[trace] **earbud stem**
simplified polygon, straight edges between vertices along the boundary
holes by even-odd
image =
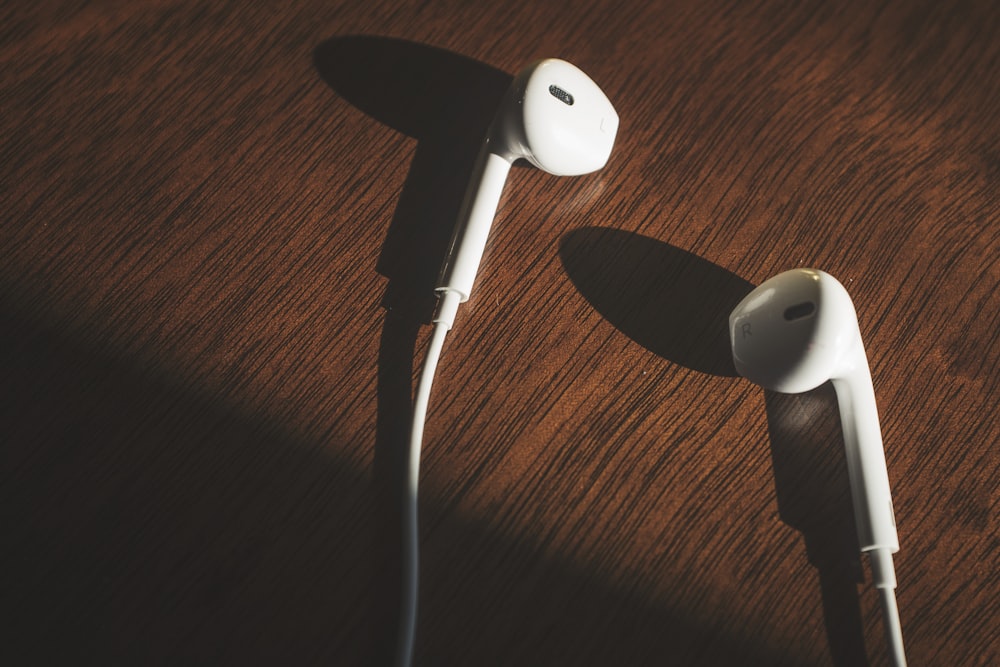
[[[471,293],[480,262],[484,253],[493,219],[497,210],[507,176],[511,167],[511,161],[484,148],[477,162],[476,172],[470,182],[436,289],[437,292],[451,291],[459,294],[461,303],[467,301]]]
[[[859,545],[862,552],[880,549],[893,553],[899,551],[899,546],[875,396],[868,364],[861,349],[860,358],[844,377],[833,378],[832,382],[838,397]]]

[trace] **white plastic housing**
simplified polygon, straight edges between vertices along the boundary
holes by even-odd
[[[515,78],[491,126],[466,194],[449,250],[437,287],[438,292],[453,291],[459,294],[461,303],[469,298],[511,163],[521,158],[554,175],[581,175],[602,168],[610,156],[618,126],[618,115],[604,93],[587,75],[570,63],[556,59],[547,59],[531,65]]]
[[[563,60],[546,59],[529,68],[515,83],[514,90],[522,90],[512,102],[520,106],[520,113],[510,108],[510,117],[519,117],[521,128],[508,128],[507,140],[511,158],[524,158],[541,169],[555,175],[579,175],[596,171],[605,165],[612,151],[620,119],[612,104],[600,88],[580,69]]]
[[[730,315],[729,324],[735,367],[741,375],[765,388],[782,393],[799,393],[811,390],[831,379],[838,399],[858,534],[861,550],[886,549],[895,553],[899,547],[874,390],[853,304],[845,288],[828,273],[812,269],[794,269],[767,280],[741,301]]]

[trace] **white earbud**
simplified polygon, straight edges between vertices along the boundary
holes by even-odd
[[[574,65],[560,59],[546,59],[530,65],[514,79],[492,123],[465,198],[436,290],[442,298],[434,322],[445,322],[450,328],[458,304],[469,298],[508,173],[513,162],[521,158],[554,175],[580,175],[598,170],[606,164],[614,143],[619,120],[614,107],[596,83]]]
[[[828,273],[811,269],[795,269],[780,274],[764,282],[741,301],[730,314],[729,325],[735,367],[739,374],[767,389],[783,393],[799,393],[812,390],[830,379],[838,399],[860,551],[870,553],[874,585],[883,591],[883,605],[891,595],[891,609],[886,606],[887,624],[896,664],[903,664],[902,644],[893,590],[896,584],[891,555],[899,550],[898,539],[873,384],[853,303],[844,286]]]
[[[764,282],[737,305],[729,319],[734,362],[738,372],[755,383],[780,393],[799,393],[811,390],[831,379],[838,397],[859,540],[861,550],[888,549],[894,553],[899,549],[873,386],[853,304],[845,288],[829,274],[816,270],[799,269],[785,272]]]
[[[607,97],[589,77],[573,65],[562,60],[548,59],[532,64],[515,78],[492,122],[464,200],[437,287],[439,301],[433,320],[435,326],[429,342],[414,400],[405,493],[403,594],[397,664],[408,667],[411,663],[416,630],[419,566],[419,541],[417,501],[421,444],[433,377],[446,335],[453,323],[459,305],[469,298],[507,176],[513,162],[522,158],[555,175],[580,175],[600,169],[608,161],[618,128],[618,116]]]

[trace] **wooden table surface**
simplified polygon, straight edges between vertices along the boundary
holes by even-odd
[[[902,548],[896,556],[902,626],[911,665],[1000,664],[1000,528],[998,524],[1000,410],[1000,12],[994,2],[738,2],[734,0],[501,2],[70,2],[47,0],[0,8],[0,508],[3,518],[1,664],[385,665],[392,653],[399,605],[399,490],[413,384],[429,335],[434,282],[484,129],[513,73],[539,57],[572,60],[600,84],[621,114],[618,141],[607,168],[585,177],[555,177],[531,166],[512,170],[473,295],[447,340],[428,415],[421,475],[421,591],[416,663],[423,665],[886,665],[882,618],[867,561],[858,556],[836,400],[829,385],[799,397],[769,393],[734,374],[726,327],[728,312],[753,286],[788,268],[810,266],[835,274],[853,295],[874,379]]]

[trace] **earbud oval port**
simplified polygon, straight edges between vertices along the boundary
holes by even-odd
[[[566,104],[570,106],[574,104],[574,99],[571,94],[555,85],[550,85],[548,89],[551,95]]]
[[[784,319],[788,321],[792,321],[804,318],[814,314],[816,307],[814,303],[810,301],[808,301],[788,307],[784,312]]]

